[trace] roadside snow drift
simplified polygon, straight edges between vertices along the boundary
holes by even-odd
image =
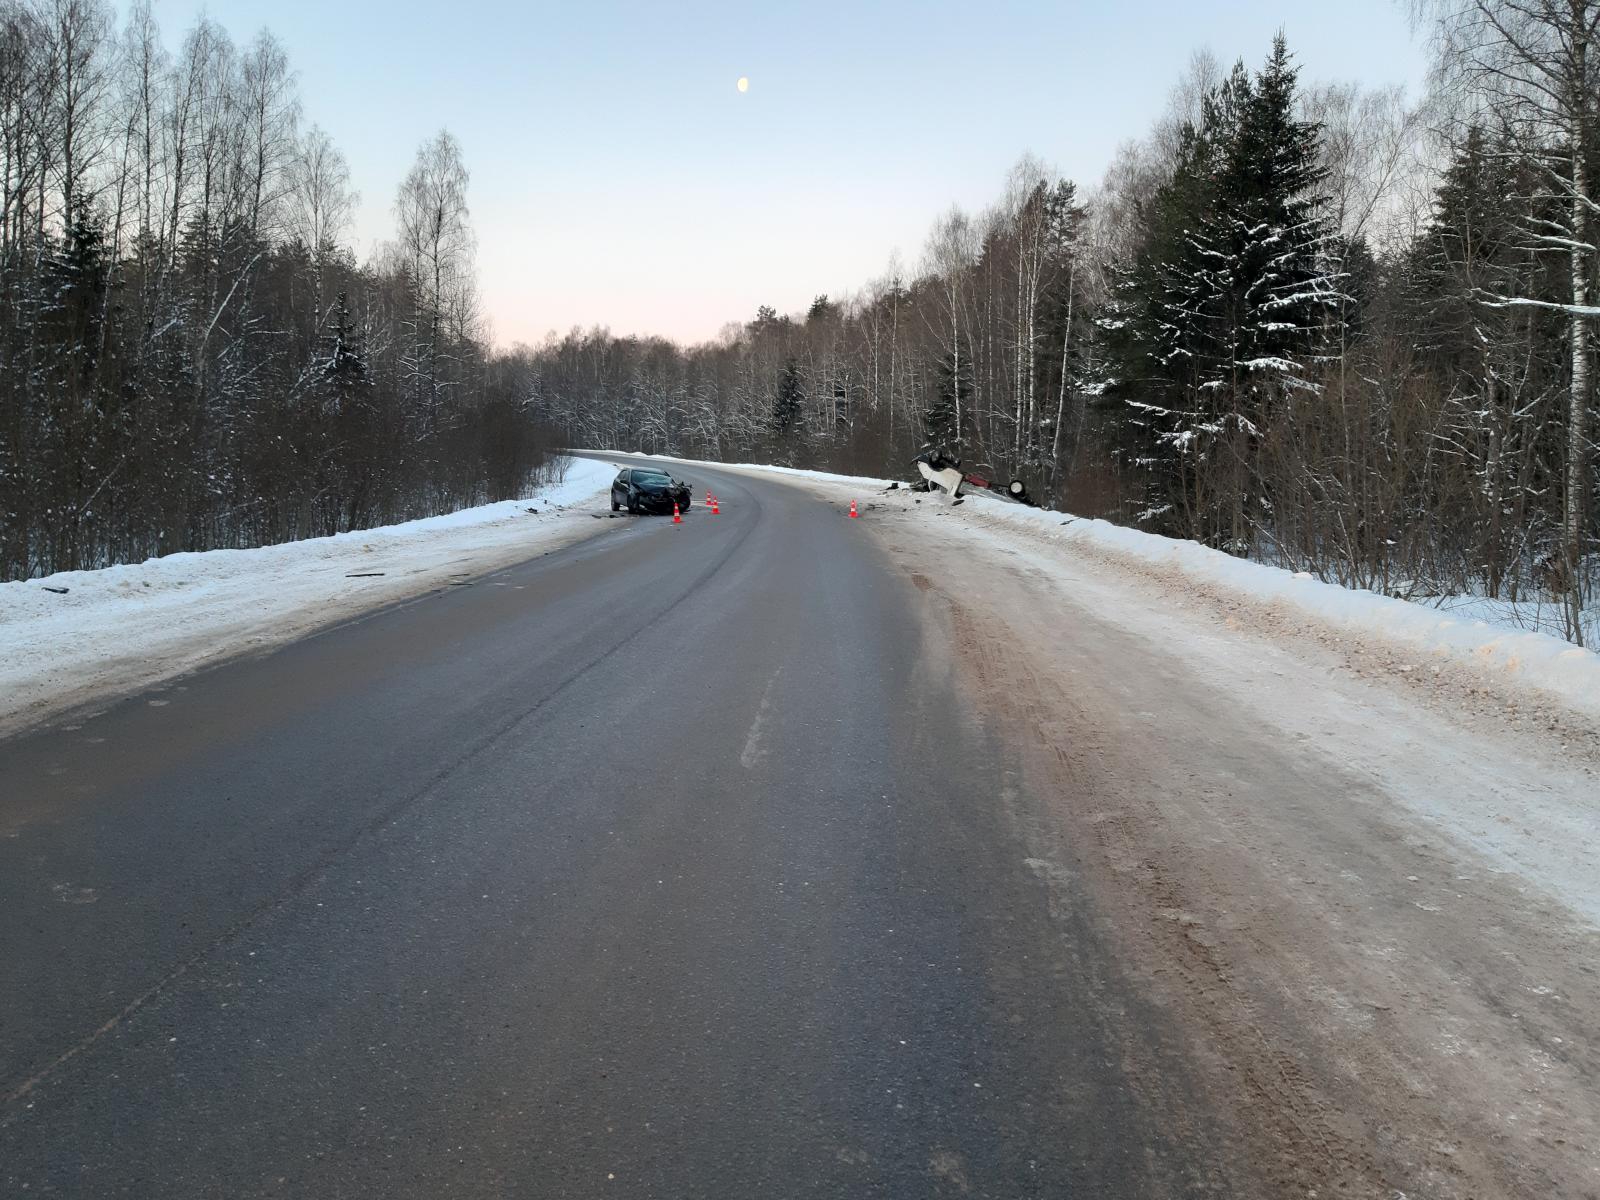
[[[1506,628],[1433,607],[1322,582],[1312,576],[1241,559],[1198,544],[1161,537],[1098,520],[1068,518],[1060,513],[975,498],[984,521],[999,525],[1040,527],[1065,544],[1082,544],[1178,571],[1203,583],[1235,592],[1252,601],[1292,607],[1335,627],[1379,638],[1417,652],[1419,668],[1439,659],[1465,661],[1558,696],[1600,716],[1600,655],[1549,634]]]
[[[246,650],[278,644],[351,615],[520,560],[594,532],[596,522],[575,520],[571,509],[597,497],[616,473],[609,463],[570,459],[563,480],[526,499],[496,503],[390,526],[252,549],[180,553],[139,563],[0,584],[0,732],[83,702],[142,687]]]
[[[1099,520],[1079,518],[1053,510],[1031,508],[980,495],[970,495],[956,512],[963,514],[969,527],[1000,538],[1008,528],[1028,531],[1069,547],[1080,547],[1182,573],[1194,581],[1240,596],[1241,600],[1290,608],[1348,633],[1376,637],[1417,656],[1417,670],[1445,661],[1466,663],[1508,681],[1549,693],[1592,716],[1600,716],[1600,655],[1554,636],[1514,627],[1516,614],[1506,614],[1506,624],[1494,624],[1453,611],[1324,583],[1310,575],[1241,559],[1195,543],[1167,538]],[[753,464],[707,464],[851,488],[860,499],[887,487],[891,481]],[[694,461],[646,455],[677,463]]]

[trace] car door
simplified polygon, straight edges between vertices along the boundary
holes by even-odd
[[[628,486],[630,477],[628,469],[620,470],[612,485],[612,497],[615,502],[626,505],[627,500]]]

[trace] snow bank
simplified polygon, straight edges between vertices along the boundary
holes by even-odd
[[[1421,602],[1448,612],[1459,620],[1481,620],[1492,626],[1515,630],[1549,633],[1562,639],[1566,620],[1566,611],[1563,603],[1548,599],[1492,599],[1481,595],[1459,594],[1439,597],[1423,597]],[[1584,612],[1584,640],[1587,645],[1600,644],[1600,606],[1592,600]]]
[[[745,463],[726,463],[687,459],[674,456],[625,452],[580,451],[597,454],[614,453],[632,458],[649,459],[717,469],[740,470],[787,476],[820,482],[847,485],[857,485],[864,490],[887,488],[893,480],[837,474],[772,465]]]
[[[604,462],[568,460],[563,478],[526,499],[496,503],[384,527],[251,549],[179,553],[132,564],[0,584],[0,729],[29,721],[97,696],[142,687],[240,651],[275,644],[359,612],[446,584],[452,576],[479,574],[595,531],[595,521],[560,520],[566,511],[589,502],[608,487],[616,468]]]
[[[1097,520],[1071,518],[1054,511],[1026,508],[976,497],[972,501],[985,522],[998,526],[1028,526],[1044,529],[1066,544],[1083,544],[1182,573],[1198,581],[1237,593],[1248,600],[1294,608],[1337,628],[1381,638],[1427,658],[1466,661],[1552,693],[1600,715],[1600,655],[1549,634],[1501,627],[1450,611],[1323,582],[1310,575],[1241,559],[1195,543],[1175,540]]]
[[[1600,716],[1600,655],[1549,634],[1528,630],[1524,613],[1462,597],[1434,607],[1322,582],[1311,575],[1241,559],[1195,543],[1167,538],[1100,520],[1079,518],[1053,510],[1032,508],[974,494],[956,512],[997,533],[1007,527],[1033,529],[1067,545],[1080,545],[1179,572],[1199,582],[1237,594],[1243,599],[1296,610],[1354,635],[1374,635],[1425,660],[1462,662],[1558,696],[1571,704]],[[706,464],[852,486],[862,493],[887,487],[890,481],[752,464]]]

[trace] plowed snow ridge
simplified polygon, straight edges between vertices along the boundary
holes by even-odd
[[[1447,610],[1321,582],[1311,575],[1244,560],[1196,543],[1158,536],[1107,522],[975,495],[965,499],[961,510],[979,519],[968,526],[999,534],[1009,527],[1045,536],[1066,546],[1088,547],[1177,572],[1202,583],[1231,591],[1253,602],[1288,607],[1355,634],[1372,636],[1415,652],[1419,668],[1446,661],[1467,664],[1511,682],[1557,696],[1594,719],[1600,719],[1600,655],[1554,636],[1462,617]],[[854,488],[860,500],[889,486],[889,480],[751,464],[726,464],[732,468]],[[662,456],[642,456],[677,462],[693,461]]]
[[[71,707],[153,684],[241,652],[263,649],[349,617],[547,551],[594,532],[597,524],[571,510],[600,495],[616,472],[609,464],[576,458],[559,481],[532,496],[389,526],[257,548],[174,554],[138,563],[0,584],[0,733],[19,728]]]

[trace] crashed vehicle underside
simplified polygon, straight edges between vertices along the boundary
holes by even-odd
[[[964,495],[977,491],[1013,502],[1036,506],[1022,480],[1014,478],[1004,485],[996,483],[982,476],[964,470],[960,461],[938,449],[922,451],[914,461],[922,480],[912,485],[912,490],[946,492],[957,504]]]

